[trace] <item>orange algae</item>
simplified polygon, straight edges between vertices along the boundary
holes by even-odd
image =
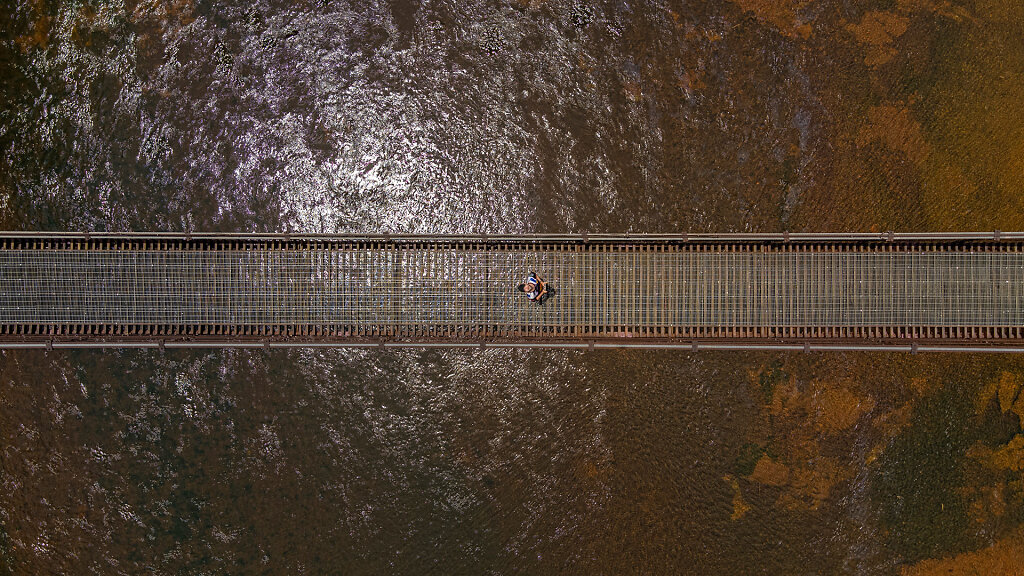
[[[927,158],[930,151],[930,146],[924,137],[920,124],[911,116],[910,112],[906,107],[890,105],[873,106],[868,112],[867,124],[861,128],[857,138],[857,146],[864,146],[872,142],[880,142],[894,151],[902,152],[909,159],[916,164],[922,164]]]
[[[997,378],[989,381],[979,392],[975,401],[975,413],[980,416],[987,410],[990,403],[994,401],[998,402],[1000,412],[1004,414],[1012,412],[1017,416],[1024,430],[1024,423],[1024,379],[1020,374],[1003,370]]]
[[[873,398],[858,398],[848,389],[844,387],[823,389],[811,402],[816,415],[816,421],[818,429],[827,434],[833,434],[847,430],[853,426],[864,414],[871,411],[874,406]]]
[[[32,10],[33,20],[31,26],[31,30],[26,34],[16,37],[15,41],[24,53],[34,48],[46,50],[50,39],[51,24],[46,5],[44,0],[35,0],[32,4],[31,12]]]
[[[781,487],[789,483],[789,469],[783,464],[774,460],[765,454],[758,461],[750,478],[752,481],[771,486]]]
[[[769,453],[761,455],[747,479],[758,484],[779,489],[774,508],[786,511],[813,511],[819,509],[829,498],[839,484],[849,479],[853,473],[853,463],[822,455],[826,445],[842,441],[856,424],[875,409],[875,400],[860,386],[849,380],[832,381],[816,379],[801,387],[792,377],[775,379],[770,398],[765,399],[761,432],[767,438],[756,438],[757,444],[769,444]],[[752,384],[763,386],[766,369],[772,374],[786,374],[781,369],[766,368],[751,374]]]
[[[873,68],[877,68],[889,62],[898,53],[893,43],[906,32],[910,22],[907,17],[893,12],[875,11],[866,14],[858,24],[847,24],[847,29],[852,32],[858,41],[866,47],[865,64]]]
[[[780,509],[794,511],[811,511],[819,509],[829,497],[836,485],[850,477],[852,472],[849,467],[841,465],[835,458],[819,457],[805,467],[797,467],[793,469],[790,484],[790,489],[781,493],[775,507]]]
[[[980,575],[991,576],[1024,576],[1024,564],[1021,560],[1024,556],[1024,531],[1019,531],[996,542],[992,546],[977,551],[965,553],[949,558],[924,560],[910,567],[904,567],[901,571],[902,576],[976,576]]]
[[[732,501],[733,511],[731,515],[731,520],[738,520],[751,510],[751,506],[744,500],[739,484],[736,478],[731,475],[725,475],[723,478],[730,486],[733,491],[733,497]]]
[[[801,0],[731,0],[745,12],[750,13],[759,21],[773,26],[783,34],[792,38],[799,38],[806,39],[810,37],[813,31],[811,25],[798,17],[798,12],[809,3]]]
[[[998,381],[998,395],[1000,410],[1004,413],[1011,411],[1018,396],[1021,386],[1021,380],[1019,376],[1009,372],[1002,372]]]
[[[997,470],[1007,470],[1017,472],[1024,470],[1024,435],[1017,435],[1009,442],[998,449],[993,451],[990,457],[990,465]]]

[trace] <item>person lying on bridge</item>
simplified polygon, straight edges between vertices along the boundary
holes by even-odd
[[[531,272],[524,283],[517,286],[517,290],[526,293],[529,300],[543,306],[544,301],[549,297],[549,292],[547,283],[534,272]]]

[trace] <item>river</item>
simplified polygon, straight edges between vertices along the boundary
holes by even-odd
[[[501,0],[87,1],[11,0],[0,9],[0,228],[11,230],[406,233],[1024,230],[1024,6],[1016,0],[734,0],[730,2]],[[491,350],[463,351],[282,350],[0,352],[0,574],[910,574],[1011,573],[1024,557],[1024,358],[1008,355]]]

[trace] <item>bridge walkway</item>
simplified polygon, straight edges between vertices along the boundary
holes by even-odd
[[[943,342],[1013,344],[1024,339],[1024,236],[1008,233],[961,235],[841,235],[406,237],[13,234],[0,238],[0,345],[4,342],[228,341],[409,342],[777,342],[848,343]],[[513,287],[534,270],[558,291],[544,306],[532,305]]]

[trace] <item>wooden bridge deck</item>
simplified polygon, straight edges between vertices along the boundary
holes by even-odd
[[[499,237],[282,237],[130,235],[8,235],[0,238],[0,343],[253,341],[328,342],[647,342],[960,343],[1004,345],[1024,343],[1024,237],[1005,233],[936,237],[898,235],[792,236]],[[543,307],[533,305],[512,288],[531,270],[540,273],[558,292]]]

